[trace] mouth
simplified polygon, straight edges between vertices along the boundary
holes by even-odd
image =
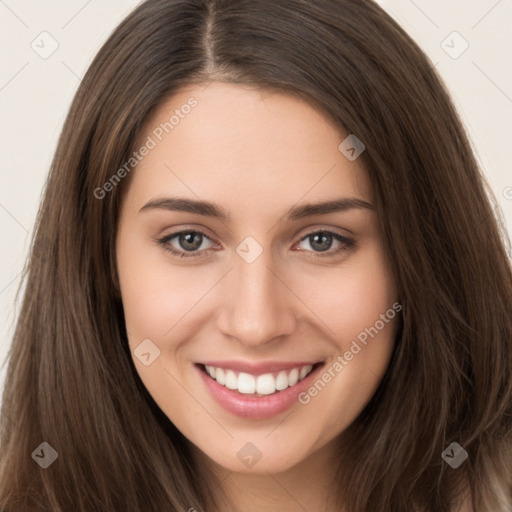
[[[249,419],[265,419],[284,412],[298,402],[298,396],[309,387],[325,362],[309,362],[299,363],[254,365],[232,362],[220,362],[196,363],[195,366],[211,397],[226,411],[237,416]]]
[[[303,380],[317,367],[324,363],[313,363],[315,364],[297,365],[288,369],[277,372],[270,372],[257,375],[250,373],[208,365],[200,364],[200,369],[219,384],[230,390],[238,391],[240,394],[259,397],[271,395],[285,390],[290,387],[292,387]]]

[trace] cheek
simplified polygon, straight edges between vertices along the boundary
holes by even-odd
[[[374,250],[365,252],[363,257],[341,266],[335,271],[315,279],[315,293],[311,295],[311,309],[318,313],[326,326],[325,330],[334,348],[333,355],[317,379],[301,398],[310,416],[317,418],[323,436],[333,436],[347,427],[358,415],[374,394],[388,366],[395,340],[398,313],[401,309],[397,301],[395,282],[379,247]]]
[[[301,280],[299,291],[301,297],[306,297],[308,306],[324,325],[326,331],[330,338],[334,340],[341,350],[367,328],[372,327],[397,299],[395,283],[391,271],[387,265],[380,248],[376,245],[357,257],[351,258],[337,267],[328,268],[322,273],[317,273]]]
[[[209,276],[205,271],[191,272],[179,267],[173,267],[169,261],[170,256],[162,249],[157,250],[153,247],[141,247],[141,243],[135,245],[135,239],[121,234],[118,243],[117,262],[124,312],[131,345],[135,344],[146,338],[163,341],[174,327],[198,302],[214,281],[214,276]]]
[[[182,378],[177,375],[176,361],[181,341],[192,331],[186,330],[187,322],[187,314],[205,292],[206,283],[200,279],[195,279],[190,274],[171,267],[164,251],[149,250],[141,247],[141,243],[121,231],[117,246],[117,264],[129,346],[136,369],[142,381],[152,397],[168,416],[174,418],[186,409],[188,410],[187,421],[192,417],[200,417],[200,411],[190,407],[190,398],[178,382]],[[147,365],[139,355],[150,352],[150,358]],[[151,340],[152,344],[148,344],[145,340]],[[155,344],[159,351],[154,348]]]

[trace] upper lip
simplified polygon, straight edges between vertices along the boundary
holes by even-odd
[[[317,360],[313,361],[277,361],[255,362],[237,360],[217,361],[203,361],[198,364],[240,372],[242,372],[254,375],[258,375],[296,368],[300,368],[309,365],[314,365],[321,362]]]

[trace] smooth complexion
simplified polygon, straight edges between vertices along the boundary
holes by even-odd
[[[345,136],[323,114],[299,98],[240,85],[214,82],[207,86],[191,85],[179,91],[156,111],[140,134],[140,142],[193,96],[198,105],[155,146],[130,175],[123,199],[117,239],[117,265],[131,353],[147,338],[160,349],[160,355],[147,367],[134,355],[134,364],[145,386],[170,420],[190,440],[203,467],[209,467],[221,477],[234,510],[265,511],[300,509],[325,510],[325,495],[338,460],[337,441],[374,394],[389,363],[396,331],[395,317],[306,406],[295,401],[285,411],[262,419],[242,417],[223,408],[210,393],[198,364],[207,361],[241,361],[249,363],[302,361],[321,362],[327,367],[347,351],[358,334],[375,323],[398,299],[395,284],[383,247],[377,215],[373,208],[358,207],[288,220],[287,213],[295,207],[347,198],[357,199],[371,204],[371,187],[360,158],[351,163],[337,148]],[[226,218],[166,208],[161,199],[178,198],[214,203],[226,213]],[[236,250],[250,235],[262,249],[261,254],[249,264]],[[249,468],[236,455],[247,442],[258,448],[262,458]],[[187,240],[176,235],[186,230],[196,232],[196,246],[190,250]],[[351,242],[340,242],[327,234],[333,233]],[[171,253],[170,249],[190,255],[184,258]],[[307,235],[319,233],[319,243]]]

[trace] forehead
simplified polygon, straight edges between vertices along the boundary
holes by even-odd
[[[208,85],[191,85],[181,89],[161,105],[144,125],[137,142],[136,149],[146,145],[151,148],[138,164],[132,175],[128,195],[139,203],[157,195],[179,194],[229,203],[229,209],[260,211],[263,204],[270,216],[274,213],[270,205],[292,205],[304,198],[310,201],[332,197],[353,196],[370,200],[370,188],[366,172],[359,158],[351,162],[337,148],[347,136],[318,110],[298,97],[286,94],[267,91],[243,85],[213,82]]]

